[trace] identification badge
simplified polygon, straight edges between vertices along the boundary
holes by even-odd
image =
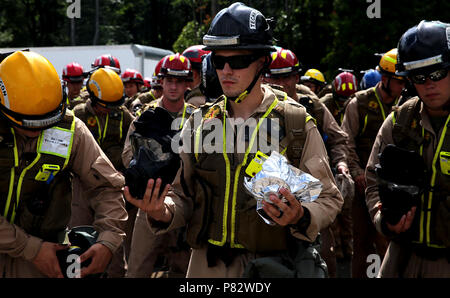
[[[39,152],[44,153],[60,156],[64,158],[68,157],[69,153],[69,148],[73,133],[70,131],[59,129],[51,128],[43,131],[42,139],[42,143]]]
[[[251,177],[254,177],[262,168],[262,166],[265,160],[269,158],[267,155],[259,151],[258,151],[255,156],[255,158],[251,160],[245,171],[245,173]]]
[[[60,170],[60,169],[59,165],[47,164],[43,164],[41,168],[35,177],[35,180],[40,181],[47,181],[48,183],[52,181],[54,177]]]
[[[450,175],[450,152],[446,152],[442,151],[440,153],[440,162],[441,172],[446,175]]]

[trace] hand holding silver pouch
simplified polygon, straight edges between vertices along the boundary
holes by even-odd
[[[311,175],[300,170],[293,166],[288,164],[287,158],[274,150],[268,159],[266,159],[262,165],[262,169],[252,178],[244,177],[244,185],[246,189],[257,201],[257,212],[267,224],[272,225],[276,224],[265,214],[262,208],[262,200],[272,203],[269,198],[270,194],[275,194],[279,196],[279,189],[286,188],[301,202],[311,202],[317,199],[322,189],[322,183],[317,179]],[[285,202],[286,198],[280,198]]]

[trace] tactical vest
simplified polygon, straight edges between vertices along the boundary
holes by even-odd
[[[0,209],[4,218],[22,228],[29,234],[51,242],[63,242],[65,238],[65,229],[69,221],[71,213],[71,178],[67,165],[71,154],[75,124],[75,117],[68,111],[61,122],[56,126],[42,131],[38,139],[36,152],[23,153],[19,156],[14,129],[9,126],[4,120],[0,120],[0,175],[4,178],[0,180]]]
[[[100,121],[97,115],[91,112],[87,107],[85,104],[81,106],[77,106],[73,113],[84,122],[103,151],[113,164],[116,169],[120,171],[124,169],[124,168],[121,156],[128,129],[125,125],[125,107],[121,106],[116,109],[111,110],[106,116],[104,127],[101,127]]]
[[[219,246],[228,245],[232,248],[244,248],[251,252],[264,253],[286,250],[289,229],[285,227],[268,225],[260,218],[256,211],[256,200],[248,194],[243,185],[246,167],[256,154],[248,151],[256,143],[257,128],[246,140],[248,145],[245,153],[226,152],[226,142],[223,142],[223,152],[206,153],[200,148],[200,144],[210,131],[203,128],[204,123],[211,119],[219,119],[224,124],[226,105],[226,98],[223,96],[213,104],[207,104],[195,112],[202,115],[202,123],[193,129],[191,134],[193,147],[192,161],[194,166],[194,212],[187,230],[187,241],[192,248],[199,248],[205,242]],[[306,122],[313,118],[306,113],[305,108],[295,102],[275,100],[268,110],[255,116],[261,123],[262,119],[279,119],[284,128],[280,133],[281,141],[279,151],[286,154],[289,161],[298,168],[306,136],[304,129]],[[237,155],[244,156],[241,164],[237,159]],[[193,118],[197,119],[194,113]]]
[[[317,99],[307,96],[313,91],[307,91],[309,90],[305,85],[296,85],[297,95],[299,99],[299,103],[306,108],[307,113],[311,115],[315,120],[315,121],[321,135],[323,131],[323,107]],[[279,100],[283,101],[288,98],[287,93],[283,91],[283,87],[279,85],[273,84],[267,84],[275,94]]]
[[[336,100],[334,98],[333,93],[328,93],[324,95],[326,96],[321,97],[320,100],[329,110],[330,112],[333,116],[338,124],[341,125],[342,123],[345,112],[346,107],[348,104],[349,100],[348,100],[342,105],[338,104]]]
[[[359,157],[361,169],[366,167],[374,143],[378,132],[390,110],[380,99],[377,94],[374,87],[365,90],[359,91],[355,95],[357,101],[359,120],[359,126],[360,128],[358,134],[355,139],[356,151]]]
[[[409,236],[413,243],[430,248],[450,248],[450,115],[449,115],[442,130],[442,134],[437,137],[437,148],[434,149],[434,155],[431,167],[428,174],[429,183],[429,187],[422,196],[420,205],[417,208],[412,226],[409,233]],[[424,130],[420,124],[421,119],[420,114],[421,103],[420,98],[416,97],[404,103],[393,115],[393,122],[394,124],[392,132],[394,143],[398,146],[418,153],[423,156],[424,147],[430,146],[431,133]]]

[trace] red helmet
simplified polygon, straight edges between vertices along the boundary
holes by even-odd
[[[62,77],[64,81],[69,82],[81,82],[83,81],[85,77],[83,69],[83,67],[79,64],[75,62],[74,62],[67,64],[63,69]]]
[[[116,72],[116,73],[120,74],[121,72],[119,60],[115,57],[109,54],[105,54],[105,55],[98,56],[92,64],[91,63],[92,68],[104,67],[106,66],[110,68]]]
[[[280,48],[278,48],[276,52],[271,52],[272,61],[269,68],[269,72],[265,75],[268,77],[286,76],[288,75],[295,74],[299,73],[300,69],[300,65],[299,61],[296,56],[291,50]]]
[[[203,45],[195,45],[189,47],[183,51],[182,55],[188,58],[192,64],[192,68],[199,70],[201,69],[202,63],[202,56],[206,55],[211,52],[210,51],[206,51],[202,49],[206,47]]]
[[[146,77],[143,79],[144,85],[144,87],[150,89],[151,87],[151,83],[152,79],[150,77]]]
[[[188,58],[178,53],[166,56],[163,60],[158,77],[162,78],[167,76],[174,77],[183,78],[187,80],[192,80],[191,64]]]
[[[168,55],[167,55],[160,60],[155,67],[154,72],[152,76],[151,82],[151,86],[152,88],[157,87],[161,87],[162,85],[161,79],[158,76],[158,75],[160,72],[163,61],[164,61],[165,57],[170,56]]]
[[[347,98],[353,94],[357,91],[357,80],[355,76],[351,73],[346,71],[341,73],[336,76],[333,82],[333,86],[334,90],[338,96],[345,98]]]
[[[123,83],[130,82],[134,82],[140,84],[144,84],[144,81],[142,76],[137,70],[133,69],[126,69],[126,70],[121,76]]]

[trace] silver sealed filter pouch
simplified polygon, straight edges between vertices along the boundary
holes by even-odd
[[[244,185],[246,189],[257,201],[257,212],[267,224],[272,225],[276,224],[265,214],[262,208],[262,200],[272,203],[269,197],[271,193],[280,196],[279,191],[282,188],[286,188],[301,202],[311,202],[317,199],[322,189],[322,183],[317,179],[311,175],[300,170],[293,166],[288,164],[286,157],[275,151],[273,151],[270,156],[263,162],[261,170],[252,177],[244,177]],[[283,197],[280,199],[284,202],[288,201]]]

